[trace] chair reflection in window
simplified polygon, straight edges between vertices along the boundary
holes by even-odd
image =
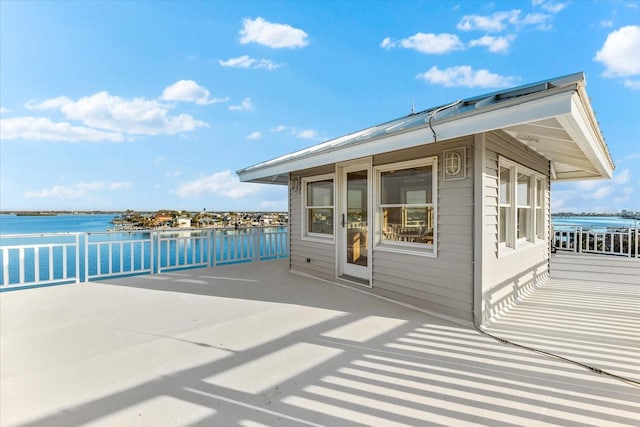
[[[383,240],[402,242],[422,243],[433,244],[433,229],[431,228],[420,226],[404,226],[397,224],[387,224],[383,231]]]

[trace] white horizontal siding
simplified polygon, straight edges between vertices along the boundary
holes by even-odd
[[[484,190],[485,198],[484,202],[483,235],[483,277],[481,290],[483,297],[483,321],[487,321],[493,316],[513,303],[530,285],[538,283],[548,275],[548,246],[531,244],[525,249],[514,251],[508,255],[500,254],[498,248],[498,191],[499,183],[498,172],[500,155],[549,177],[549,163],[547,159],[502,132],[493,132],[486,135]],[[549,191],[545,191],[545,197],[547,210],[545,217],[548,225]]]

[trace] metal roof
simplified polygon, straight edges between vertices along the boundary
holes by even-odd
[[[436,142],[457,137],[495,130],[503,130],[516,140],[528,146],[551,160],[555,179],[610,178],[614,167],[586,94],[584,74],[581,72],[457,101],[418,112],[355,132],[236,171],[242,181],[287,184],[289,172],[404,148]]]

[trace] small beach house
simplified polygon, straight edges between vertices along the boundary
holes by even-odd
[[[614,166],[588,99],[583,72],[454,102],[399,118],[237,171],[241,181],[288,185],[290,225],[290,270],[355,287],[366,287],[370,292],[417,306],[448,317],[484,324],[528,290],[548,279],[550,246],[550,183],[554,181],[611,178]]]

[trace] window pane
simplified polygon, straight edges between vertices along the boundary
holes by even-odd
[[[397,171],[381,172],[381,204],[424,204],[431,203],[432,195],[432,166],[424,166],[415,168],[405,169]]]
[[[382,216],[383,226],[382,239],[388,241],[392,241],[433,244],[433,207],[416,208],[392,207],[394,208],[382,208]]]
[[[329,234],[333,234],[333,208],[311,208],[307,210],[308,212],[307,225],[308,223],[308,232],[314,233]]]
[[[541,208],[537,208],[536,211],[536,236],[540,239],[544,239],[544,216],[543,209]]]
[[[517,204],[520,206],[530,206],[530,190],[529,192],[530,184],[530,179],[528,175],[518,174],[517,191]]]
[[[543,181],[539,179],[537,180],[536,181],[536,194],[537,192],[536,201],[536,207],[541,207],[542,205],[544,193],[543,185]]]
[[[307,206],[333,206],[333,180],[325,180],[323,181],[319,181],[311,182],[307,184]]]
[[[517,237],[518,239],[527,237],[527,233],[529,222],[529,218],[530,208],[517,208]]]
[[[499,210],[499,243],[504,243],[507,241],[507,237],[508,217],[509,207],[500,207]]]
[[[510,193],[509,189],[510,185],[510,169],[505,167],[500,167],[500,193],[499,204],[510,204]]]

